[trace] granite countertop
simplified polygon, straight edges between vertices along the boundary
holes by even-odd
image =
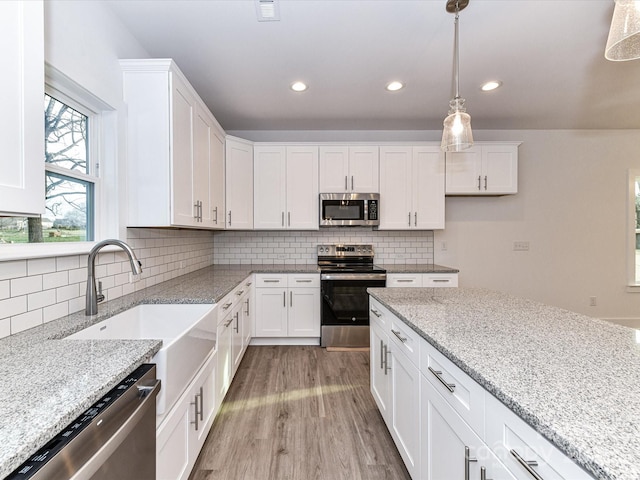
[[[640,478],[640,344],[635,330],[539,303],[488,290],[458,288],[446,289],[416,288],[389,289],[371,288],[369,292],[448,358],[546,438],[598,479],[617,480],[636,480]]]
[[[0,340],[0,478],[7,476],[33,453],[112,388],[123,378],[144,362],[149,361],[162,345],[161,340],[74,340],[73,349],[69,349],[69,342],[61,339],[84,328],[139,304],[148,303],[216,303],[252,273],[320,273],[316,265],[215,265],[173,279],[99,305],[99,314],[87,318],[82,311]]]
[[[380,264],[378,265],[386,270],[388,274],[399,273],[459,273],[459,270],[454,268],[433,264]]]

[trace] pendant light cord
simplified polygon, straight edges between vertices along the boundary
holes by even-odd
[[[459,93],[459,29],[458,25],[459,21],[459,4],[456,0],[455,17],[455,22],[454,20],[455,27],[454,50],[454,67],[455,89],[455,97],[456,99],[460,98]]]

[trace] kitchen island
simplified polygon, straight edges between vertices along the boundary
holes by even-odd
[[[640,476],[640,345],[635,330],[510,295],[479,289],[439,289],[425,288],[383,289],[369,289],[370,295],[378,301],[480,385],[570,458],[597,479],[637,480]]]
[[[249,265],[215,265],[155,285],[99,305],[98,314],[88,317],[81,311],[0,340],[0,478],[4,478],[49,440],[140,365],[150,360],[163,344],[160,340],[63,340],[69,335],[139,304],[204,303],[216,303],[231,291],[251,273],[319,273],[316,265]]]

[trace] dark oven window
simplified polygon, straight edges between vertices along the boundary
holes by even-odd
[[[385,280],[325,280],[321,282],[322,284],[322,325],[369,325],[369,299],[366,289],[370,287],[385,287]]]

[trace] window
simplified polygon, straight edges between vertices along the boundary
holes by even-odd
[[[44,197],[46,212],[43,216],[35,218],[17,217],[0,217],[0,243],[80,242],[93,240],[95,236],[95,199],[98,186],[97,162],[92,162],[94,155],[92,128],[96,116],[94,112],[78,104],[61,92],[48,88],[44,100],[45,146],[45,188]]]
[[[640,287],[640,170],[631,170],[629,173],[629,249],[629,283],[631,286]]]

